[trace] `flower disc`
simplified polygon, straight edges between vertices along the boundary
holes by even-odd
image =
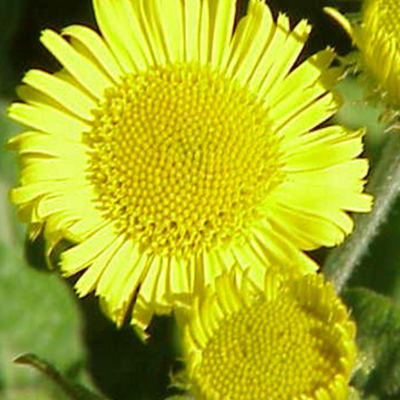
[[[229,399],[234,400],[266,399],[270,400],[325,399],[346,399],[349,376],[355,360],[354,325],[348,318],[345,307],[335,295],[331,286],[323,282],[321,276],[310,276],[278,282],[275,278],[270,277],[264,292],[252,293],[239,287],[234,277],[224,276],[218,280],[216,286],[200,298],[185,330],[185,347],[189,379],[195,393],[205,400]]]
[[[127,76],[119,86],[107,90],[104,101],[97,110],[92,130],[85,135],[84,142],[88,145],[90,157],[88,173],[98,195],[98,206],[109,221],[115,224],[120,234],[138,241],[143,252],[187,258],[192,254],[211,250],[215,247],[230,243],[234,237],[240,237],[251,224],[262,215],[261,205],[268,194],[282,179],[283,172],[279,160],[278,138],[269,131],[268,113],[264,105],[249,91],[236,85],[210,68],[192,64],[153,68],[146,72]]]

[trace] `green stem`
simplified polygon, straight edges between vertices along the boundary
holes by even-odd
[[[390,210],[400,191],[400,133],[396,131],[389,134],[383,149],[382,154],[375,169],[367,188],[367,192],[373,194],[374,198],[374,204],[372,212],[368,214],[360,214],[355,217],[355,229],[353,233],[346,242],[332,251],[326,259],[323,269],[326,275],[334,284],[338,292],[342,290],[368,250],[370,244],[378,233],[380,227],[386,220]]]
[[[39,371],[44,374],[54,382],[63,392],[66,395],[72,400],[106,400],[106,399],[90,391],[84,387],[78,384],[74,384],[63,377],[52,365],[35,355],[30,353],[27,353],[18,357],[14,361],[15,363],[29,365],[33,367]]]

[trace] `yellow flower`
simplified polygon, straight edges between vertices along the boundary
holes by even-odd
[[[324,282],[321,275],[312,274],[282,279],[268,273],[263,290],[255,289],[244,274],[236,275],[231,272],[223,275],[217,279],[214,287],[210,287],[195,301],[192,313],[184,328],[184,349],[187,368],[186,373],[189,387],[198,399],[209,400],[229,399],[234,400],[347,400],[350,375],[354,366],[356,353],[355,336],[355,325],[349,318],[345,307],[336,295],[330,283]]]
[[[84,26],[70,26],[60,35],[52,30],[44,30],[41,41],[63,66],[55,75],[37,69],[27,72],[20,94],[25,103],[14,103],[9,110],[10,117],[31,128],[9,142],[20,155],[22,169],[20,186],[12,191],[12,199],[18,206],[22,218],[30,223],[32,237],[44,228],[50,251],[61,238],[75,244],[61,255],[61,269],[65,275],[81,274],[75,287],[81,297],[95,290],[113,321],[121,325],[132,305],[132,323],[141,330],[147,327],[154,313],[169,313],[175,305],[190,302],[192,297],[232,264],[252,265],[250,275],[256,282],[271,262],[308,272],[316,270],[316,264],[302,251],[339,244],[351,231],[354,224],[345,211],[364,212],[370,210],[371,198],[362,192],[368,167],[366,160],[357,158],[362,150],[362,131],[352,132],[340,126],[322,126],[338,109],[338,98],[331,90],[339,71],[328,68],[334,56],[331,50],[325,50],[294,66],[311,29],[303,20],[291,32],[288,18],[281,14],[275,23],[267,5],[258,0],[250,0],[247,16],[234,29],[235,0],[93,0],[101,35]]]
[[[337,11],[327,7],[327,12],[333,16],[346,30],[361,53],[361,61],[360,68],[369,72],[374,80],[375,85],[380,89],[383,99],[389,107],[400,108],[400,2],[397,0],[364,0],[362,9],[361,22],[357,24],[353,24]]]

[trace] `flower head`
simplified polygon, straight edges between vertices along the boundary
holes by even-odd
[[[353,24],[335,10],[331,9],[327,10],[347,31],[360,51],[361,55],[361,61],[360,66],[363,70],[368,72],[373,79],[374,85],[378,87],[386,104],[391,107],[396,109],[400,108],[400,27],[399,23],[400,13],[400,3],[396,0],[364,0],[361,15],[361,22]]]
[[[311,274],[300,277],[278,278],[269,273],[263,290],[255,289],[244,274],[226,273],[217,279],[214,287],[209,287],[195,302],[192,314],[184,329],[184,349],[186,356],[188,386],[204,400],[230,399],[235,400],[257,399],[280,400],[347,400],[350,375],[355,363],[355,324],[350,321],[345,307],[335,294],[331,284],[325,283],[320,275]]]
[[[8,112],[12,118],[31,128],[9,143],[19,153],[22,166],[20,186],[13,190],[12,199],[18,206],[22,218],[30,223],[32,236],[44,228],[50,251],[61,238],[75,244],[61,255],[61,269],[65,275],[81,274],[75,288],[81,296],[93,291],[101,298],[107,312],[120,325],[132,304],[132,323],[145,330],[154,313],[169,313],[176,304],[185,303],[223,271],[237,262],[243,268],[252,265],[250,275],[256,282],[271,263],[306,272],[314,271],[317,265],[302,251],[339,244],[354,226],[346,211],[364,212],[370,210],[371,198],[362,193],[368,161],[357,158],[362,150],[362,132],[349,131],[340,126],[320,126],[338,109],[338,97],[331,91],[339,72],[329,67],[334,55],[331,50],[325,50],[295,66],[311,28],[302,20],[291,32],[288,18],[281,14],[275,23],[268,6],[259,0],[250,0],[247,16],[234,28],[235,0],[93,0],[101,35],[84,26],[70,26],[61,35],[51,30],[44,31],[41,41],[63,66],[55,75],[35,69],[27,73],[20,94],[25,103],[14,103]]]

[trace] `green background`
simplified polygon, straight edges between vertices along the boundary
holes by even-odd
[[[25,240],[24,227],[17,222],[14,209],[8,202],[7,193],[14,184],[16,175],[16,159],[5,148],[6,140],[21,131],[20,127],[8,121],[4,114],[8,103],[16,99],[15,87],[29,68],[40,68],[52,71],[59,68],[53,58],[43,49],[38,40],[41,30],[48,27],[58,30],[70,24],[79,23],[95,27],[90,0],[0,0],[0,141],[2,145],[0,149],[0,400],[63,399],[63,395],[52,382],[32,368],[14,364],[13,359],[23,353],[32,352],[52,363],[67,377],[76,382],[82,382],[114,400],[162,399],[177,392],[169,384],[169,375],[179,368],[173,321],[168,318],[157,318],[150,327],[151,338],[147,344],[142,344],[128,325],[119,330],[102,315],[94,298],[79,300],[74,295],[71,282],[63,281],[55,274],[46,270],[43,260],[43,244],[39,240],[31,244]],[[352,279],[352,286],[364,286],[391,297],[396,305],[400,300],[399,256],[400,250],[400,204],[396,204]],[[334,46],[342,56],[350,51],[351,45],[343,31],[322,12],[323,6],[337,4],[342,11],[356,12],[361,4],[356,1],[321,1],[275,0],[270,3],[275,12],[283,11],[289,14],[293,22],[305,17],[312,22],[314,29],[302,57],[328,46]],[[366,151],[373,165],[379,156],[382,143],[385,137],[382,124],[378,122],[380,111],[366,104],[363,98],[363,89],[356,79],[346,79],[339,87],[347,100],[337,118],[342,123],[353,127],[368,126]],[[382,391],[379,375],[371,385],[370,392],[382,399],[398,399],[398,389]],[[322,261],[330,250],[316,252],[315,256]],[[240,13],[246,9],[246,1],[238,1]],[[392,319],[398,319],[398,313],[394,312]]]

